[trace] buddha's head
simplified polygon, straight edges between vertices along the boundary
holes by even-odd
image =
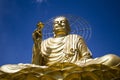
[[[70,27],[68,21],[66,17],[61,16],[56,18],[55,18],[53,23],[53,27],[54,37],[59,37],[68,35],[70,32]]]

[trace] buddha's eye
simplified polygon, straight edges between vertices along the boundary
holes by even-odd
[[[58,21],[55,21],[54,24],[58,24]]]
[[[65,23],[64,19],[63,21],[60,22]]]

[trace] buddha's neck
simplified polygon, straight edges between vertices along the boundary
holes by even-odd
[[[54,38],[64,37],[68,35],[69,34],[64,33],[66,34],[55,34]]]
[[[66,35],[58,35],[54,36],[54,38],[58,38],[68,36]]]

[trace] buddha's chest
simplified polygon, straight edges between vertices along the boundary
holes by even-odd
[[[77,41],[71,39],[66,37],[62,38],[52,38],[48,40],[43,43],[42,42],[41,48],[42,54],[48,57],[54,57],[55,56],[56,57],[57,55],[57,58],[59,54],[59,56],[69,54],[74,54],[78,52]]]

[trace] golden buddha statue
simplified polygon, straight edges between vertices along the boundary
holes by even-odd
[[[34,39],[33,51],[32,64],[25,64],[21,63],[17,64],[10,64],[4,65],[0,67],[0,80],[120,80],[120,57],[113,54],[109,54],[102,57],[96,58],[92,58],[92,54],[85,43],[82,37],[78,35],[74,34],[70,34],[71,29],[70,28],[69,23],[66,17],[61,16],[54,19],[53,26],[53,28],[54,36],[45,40],[42,41],[42,29],[44,26],[45,25],[41,22],[40,21],[37,25],[37,29],[33,32],[33,41]]]
[[[53,24],[53,30],[54,36],[45,40],[42,41],[42,32],[37,30],[41,30],[43,29],[38,29],[33,32],[33,39],[35,43],[33,49],[32,65],[33,64],[35,64],[43,66],[48,66],[52,65],[56,63],[65,63],[63,62],[71,63],[75,64],[79,66],[84,66],[92,64],[102,64],[110,66],[114,66],[115,65],[120,64],[120,57],[113,54],[108,54],[102,57],[97,58],[93,59],[92,56],[92,54],[85,43],[82,37],[78,35],[74,34],[69,34],[71,30],[69,24],[69,23],[66,17],[61,16],[56,18],[55,17]]]

